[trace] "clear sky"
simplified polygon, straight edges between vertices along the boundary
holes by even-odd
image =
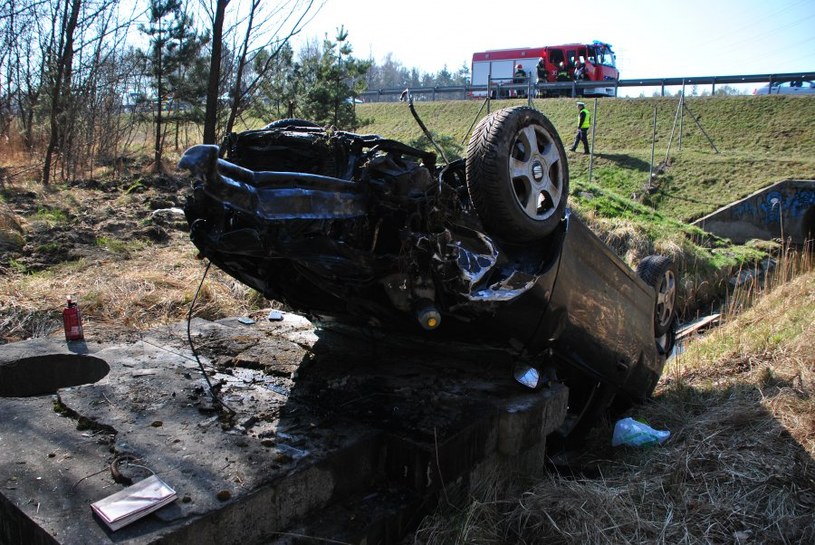
[[[300,38],[335,38],[338,26],[344,25],[356,57],[382,61],[388,53],[405,67],[435,73],[445,65],[452,71],[470,63],[473,51],[537,46],[598,40],[610,43],[615,51],[622,79],[776,73],[815,71],[815,0],[652,0],[558,1],[406,0],[327,0],[323,8],[306,28]]]

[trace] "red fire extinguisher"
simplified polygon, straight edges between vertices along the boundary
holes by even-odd
[[[63,310],[63,318],[66,340],[71,341],[83,340],[84,336],[80,312],[76,302],[72,300],[72,296],[68,295],[66,306]]]

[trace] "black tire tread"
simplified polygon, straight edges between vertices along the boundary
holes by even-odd
[[[497,150],[500,144],[496,135],[495,126],[501,123],[505,123],[508,116],[508,110],[502,110],[482,119],[476,127],[470,140],[467,151],[467,171],[468,189],[475,208],[480,211],[488,207],[488,202],[492,203],[494,211],[498,214],[511,214],[507,204],[494,197],[495,191],[479,181],[485,177],[496,178],[499,174],[499,169],[503,168],[503,162],[496,160],[498,155]],[[475,176],[475,172],[479,172],[480,176]]]
[[[531,241],[539,237],[540,233],[531,233],[520,224],[510,220],[515,214],[513,198],[507,198],[511,188],[495,184],[484,183],[484,180],[494,180],[500,178],[506,166],[505,150],[509,148],[515,135],[499,129],[507,125],[512,117],[530,115],[542,117],[557,139],[557,134],[553,126],[538,110],[526,106],[499,110],[483,118],[477,125],[469,142],[467,150],[467,183],[470,197],[486,228],[507,238],[519,241]],[[566,170],[563,182],[563,194],[560,207],[564,209],[568,190],[568,170]]]

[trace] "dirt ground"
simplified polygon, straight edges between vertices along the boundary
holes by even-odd
[[[44,187],[37,183],[5,178],[0,185],[0,341],[12,342],[33,336],[61,334],[61,311],[68,294],[78,299],[88,333],[99,340],[130,335],[161,323],[185,318],[205,266],[196,257],[197,251],[188,238],[188,227],[182,211],[190,181],[179,176],[136,175],[126,178],[101,178],[97,180],[78,181]],[[197,313],[208,319],[239,315],[270,305],[263,298],[213,268],[201,290]]]
[[[169,221],[152,216],[156,210],[183,207],[185,184],[181,178],[166,176],[101,181],[87,180],[49,188],[28,185],[21,187],[5,186],[1,194],[6,207],[18,220],[24,230],[25,245],[6,247],[0,258],[0,265],[7,273],[12,264],[20,272],[37,272],[67,261],[104,259],[107,252],[98,240],[113,239],[123,242],[166,243],[171,239],[168,230],[186,227],[178,222]]]

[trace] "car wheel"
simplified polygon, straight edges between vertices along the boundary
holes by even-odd
[[[321,127],[317,123],[310,121],[301,119],[291,118],[285,118],[270,123],[263,127],[265,129],[281,128],[298,127]]]
[[[553,125],[541,112],[529,107],[515,107],[496,111],[481,120],[475,129],[468,145],[466,165],[466,175],[469,194],[483,224],[492,235],[520,242],[538,240],[552,233],[564,216],[569,187],[568,164],[562,142]]]
[[[655,336],[660,337],[668,333],[671,328],[676,310],[677,289],[676,282],[676,275],[672,260],[666,256],[654,256],[645,257],[637,266],[637,275],[656,291],[654,319]]]

